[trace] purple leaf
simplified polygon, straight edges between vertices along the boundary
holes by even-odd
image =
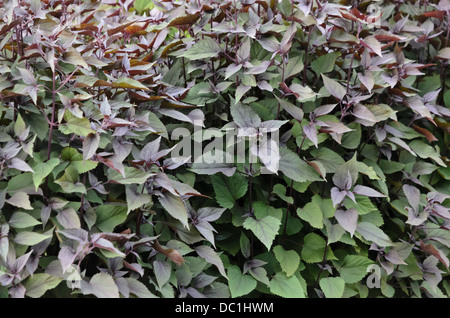
[[[386,196],[377,191],[369,187],[360,185],[356,185],[353,190],[354,193],[365,196],[370,197],[384,197]]]
[[[354,207],[346,211],[342,210],[336,210],[334,215],[339,224],[343,228],[350,233],[351,237],[352,237],[357,227],[358,216],[358,212]]]
[[[414,211],[417,212],[419,211],[420,195],[420,190],[413,186],[412,186],[405,184],[402,188],[405,195],[408,201],[408,202]]]
[[[333,187],[331,190],[331,197],[333,204],[334,208],[335,207],[342,202],[347,195],[347,191],[344,190],[344,191],[339,190],[337,187]]]

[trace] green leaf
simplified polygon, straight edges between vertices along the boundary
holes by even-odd
[[[287,177],[293,180],[298,182],[315,181],[321,181],[322,179],[315,169],[304,161],[300,159],[300,157],[289,149],[284,147],[279,148],[280,157],[279,166],[279,170],[283,172]]]
[[[324,84],[324,85],[330,94],[337,98],[337,99],[342,100],[346,94],[346,90],[343,86],[333,79],[332,79],[328,77],[323,74],[321,74]]]
[[[88,288],[89,294],[94,294],[98,298],[119,298],[119,291],[117,286],[112,276],[106,273],[96,273],[91,279],[89,283]]]
[[[356,232],[357,232],[363,236],[367,241],[375,243],[380,246],[390,246],[394,245],[388,236],[380,229],[374,225],[370,223],[366,222],[360,222],[356,228]]]
[[[240,199],[245,195],[247,191],[248,185],[246,178],[239,174],[235,174],[231,177],[227,177],[220,174],[211,175],[211,179],[216,197],[217,202],[223,207],[230,209],[234,207],[236,200]]]
[[[302,250],[301,251],[301,256],[302,260],[308,263],[317,263],[322,261],[324,256],[324,252],[326,245],[325,240],[317,234],[313,233],[310,233],[305,236]],[[330,259],[335,259],[334,255],[328,246],[326,253],[327,259],[332,260]]]
[[[307,222],[312,226],[319,229],[323,228],[323,216],[321,208],[316,202],[310,202],[305,205],[304,208],[298,208],[297,211],[297,215],[303,220]]]
[[[257,285],[257,281],[252,277],[248,275],[243,275],[238,266],[233,266],[227,269],[228,282],[231,295],[234,298],[240,297],[248,294],[255,289]]]
[[[221,48],[216,41],[211,38],[206,36],[205,38],[199,41],[180,56],[187,58],[191,60],[195,60],[216,57],[220,51],[221,53]]]
[[[24,133],[26,130],[26,125],[21,115],[19,114],[18,113],[16,121],[14,123],[14,133],[17,137],[21,137]]]
[[[276,184],[273,188],[273,193],[278,195],[281,199],[290,204],[293,204],[293,198],[289,196],[286,196],[286,188],[281,184]]]
[[[57,287],[62,280],[61,278],[53,276],[49,274],[45,273],[36,273],[28,277],[24,284],[26,291],[26,296],[33,298],[39,298],[43,296],[47,290],[53,289],[53,288]]]
[[[151,176],[156,174],[151,172],[146,172],[142,170],[132,167],[126,166],[125,169],[125,176],[124,176],[120,173],[112,169],[109,169],[107,173],[108,177],[109,180],[117,182],[121,184],[126,184],[124,185],[133,184],[142,184]]]
[[[342,298],[344,292],[345,286],[345,282],[342,278],[338,277],[325,277],[327,278],[322,278],[319,282],[319,284],[326,298]]]
[[[25,193],[20,191],[13,194],[11,198],[7,199],[6,202],[14,206],[27,210],[33,210],[33,208],[31,205],[28,194]]]
[[[43,234],[35,232],[25,231],[21,232],[20,232],[15,236],[14,241],[16,244],[28,246],[32,246],[52,237],[52,234]]]
[[[440,154],[431,146],[427,144],[420,140],[414,140],[409,143],[410,148],[420,157],[425,159],[429,158],[433,160],[440,165],[444,167],[446,167],[446,165],[440,157]]]
[[[159,197],[159,201],[166,211],[173,217],[178,220],[187,228],[189,228],[188,221],[188,212],[185,205],[180,197],[174,195],[170,193],[166,193],[163,197]]]
[[[280,264],[281,267],[288,277],[294,274],[296,271],[300,263],[300,258],[298,254],[293,250],[285,250],[282,246],[278,245],[273,248],[273,249],[275,256]]]
[[[128,187],[125,188],[125,189],[127,204],[127,213],[130,213],[131,211],[151,202],[152,202],[152,199],[150,195],[144,193],[142,194],[136,193],[135,191]]]
[[[207,262],[216,266],[220,273],[223,277],[227,278],[225,271],[225,269],[222,261],[218,253],[216,253],[210,246],[204,245],[202,245],[197,247],[196,246],[195,250],[200,257],[204,258]]]
[[[127,207],[125,206],[112,205],[104,204],[96,208],[96,214],[97,216],[96,225],[101,231],[111,233],[109,232],[113,232],[115,227],[121,224],[126,221],[127,215]]]
[[[37,220],[29,214],[27,213],[18,211],[13,214],[10,219],[8,223],[13,227],[16,228],[25,228],[32,227],[39,224],[43,224],[41,222]]]
[[[272,216],[267,216],[260,219],[255,219],[251,217],[246,218],[243,224],[244,228],[251,230],[255,235],[267,248],[269,251],[275,237],[278,233],[281,223],[279,219]]]
[[[130,78],[126,78],[124,77],[117,79],[113,84],[112,82],[112,87],[121,88],[131,89],[135,89],[150,90],[146,86],[142,84],[138,81]]]
[[[89,67],[78,51],[72,47],[71,47],[64,53],[63,57],[63,61],[70,64],[77,66],[81,66],[86,69],[90,69]]]
[[[77,135],[85,137],[89,135],[90,134],[94,134],[95,132],[91,127],[89,120],[86,118],[71,117],[66,123],[62,124],[59,126],[59,130],[64,134],[69,134],[73,133]]]
[[[358,255],[347,255],[344,259],[343,264],[338,268],[341,278],[346,282],[344,283],[352,284],[360,281],[367,275],[368,271],[368,266],[374,263],[374,262],[366,257]]]
[[[284,298],[305,298],[305,292],[298,278],[294,275],[287,277],[283,272],[277,272],[270,282],[270,291],[274,294],[280,296]]]
[[[60,162],[61,161],[57,158],[52,158],[45,162],[41,162],[34,166],[33,169],[35,172],[32,174],[33,182],[36,191],[42,182],[53,170]]]
[[[331,72],[334,68],[336,59],[340,56],[341,56],[341,52],[333,52],[331,53],[327,53],[322,55],[313,61],[311,63],[311,67],[314,72],[319,76],[322,74]]]

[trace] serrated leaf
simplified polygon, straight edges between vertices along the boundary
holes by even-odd
[[[257,282],[254,278],[248,275],[243,275],[238,266],[233,266],[227,269],[228,282],[231,295],[234,298],[240,297],[248,294],[256,288]]]
[[[319,284],[326,298],[341,298],[343,295],[345,287],[345,282],[342,278],[338,277],[325,277],[327,278],[322,278],[319,282]]]
[[[281,268],[285,272],[287,277],[293,275],[296,271],[300,263],[300,258],[298,254],[293,250],[285,250],[282,246],[278,245],[273,248],[273,250],[276,258],[280,264]]]
[[[252,231],[255,235],[266,247],[269,250],[279,230],[281,224],[280,220],[272,216],[266,216],[260,219],[255,219],[251,217],[246,218],[243,224],[244,228]]]
[[[119,298],[119,292],[118,288],[111,275],[104,273],[98,273],[93,276],[89,282],[88,288],[89,294],[94,294],[98,298]]]
[[[238,174],[234,174],[233,176],[229,177],[224,176],[220,175],[215,175],[211,176],[211,179],[216,197],[217,202],[223,207],[230,209],[234,207],[236,200],[240,199],[245,195],[247,191],[248,183],[246,179],[242,175]]]
[[[274,294],[280,296],[284,298],[305,298],[305,292],[298,278],[294,275],[288,277],[283,273],[279,272],[270,280],[270,291]]]
[[[351,284],[361,281],[368,273],[368,266],[374,263],[374,262],[366,257],[357,255],[347,255],[344,259],[344,261],[340,268],[338,269],[341,277],[346,283]]]
[[[61,161],[57,158],[52,158],[48,160],[49,161],[39,163],[33,167],[35,171],[32,175],[33,181],[34,186],[36,191],[42,182],[53,170],[60,162]]]

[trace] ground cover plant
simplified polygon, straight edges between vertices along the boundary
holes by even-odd
[[[450,140],[449,1],[380,1],[228,0],[152,1],[144,0],[66,1],[0,0],[0,297],[214,297],[295,298],[318,297],[449,297],[450,205],[449,144]]]

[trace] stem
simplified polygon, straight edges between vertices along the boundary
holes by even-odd
[[[52,134],[54,125],[55,118],[56,104],[56,74],[55,72],[53,73],[52,82],[53,87],[52,92],[52,110],[51,123],[49,130],[49,135],[47,151],[47,160],[51,159],[50,158],[51,150]]]
[[[326,242],[324,250],[323,259],[321,265],[322,265],[319,272],[317,277],[316,280],[315,284],[316,288],[318,286],[320,277],[323,271],[323,267],[325,266],[327,259],[327,252],[328,242],[328,238],[326,238]]]

